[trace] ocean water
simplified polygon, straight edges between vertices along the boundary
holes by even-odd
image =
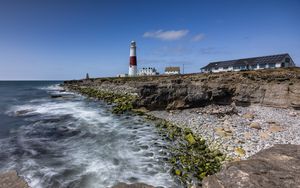
[[[170,172],[171,167],[165,161],[168,154],[167,148],[169,143],[161,137],[154,126],[140,117],[132,115],[115,115],[110,112],[110,106],[100,101],[96,101],[76,94],[65,91],[59,86],[60,82],[24,81],[1,81],[0,86],[0,173],[14,169],[28,181],[30,186],[34,188],[53,188],[68,187],[93,188],[110,187],[120,182],[132,183],[137,182],[143,182],[154,186],[169,187],[180,187]],[[50,98],[54,93],[64,96],[61,98]]]

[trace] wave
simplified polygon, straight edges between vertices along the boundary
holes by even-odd
[[[40,87],[39,88],[39,89],[44,90],[51,91],[55,91],[64,90],[64,88],[59,84],[55,84],[53,85],[46,86]]]

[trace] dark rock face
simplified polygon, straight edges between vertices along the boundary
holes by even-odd
[[[20,177],[18,176],[16,171],[8,171],[10,172],[1,173],[0,176],[0,187],[3,188],[29,188],[29,187],[26,181]]]
[[[300,145],[290,145],[286,144],[284,145],[275,145],[274,147],[261,151],[253,156],[247,160],[234,162],[228,164],[218,173],[214,175],[208,177],[204,179],[203,184],[203,188],[255,188],[259,187],[270,188],[293,188],[300,187]]]
[[[206,106],[208,104],[218,104],[225,105],[233,103],[244,106],[255,104],[259,104],[267,106],[280,107],[285,108],[290,107],[296,109],[300,109],[300,68],[292,68],[288,69],[281,69],[239,72],[232,72],[209,74],[199,74],[164,76],[141,77],[121,78],[102,78],[86,80],[72,81],[66,81],[65,86],[89,87],[116,92],[127,93],[136,93],[140,98],[134,103],[134,107],[144,107],[149,110],[170,109],[179,109]]]
[[[112,187],[113,188],[153,188],[155,187],[142,183],[128,184],[124,183],[118,183],[118,184]]]

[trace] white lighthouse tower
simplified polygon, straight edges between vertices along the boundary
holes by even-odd
[[[137,74],[137,65],[136,50],[136,43],[135,41],[131,41],[130,50],[130,57],[129,70],[129,74],[127,75],[132,76],[136,76]]]

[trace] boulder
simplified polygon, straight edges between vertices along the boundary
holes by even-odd
[[[299,187],[300,183],[300,145],[295,145],[285,144],[283,145],[276,145],[268,149],[263,150],[254,155],[247,160],[237,161],[229,163],[223,167],[221,171],[214,175],[208,177],[203,180],[203,187],[206,188],[255,188],[259,187],[264,188],[294,188]]]
[[[20,177],[18,175],[16,171],[8,171],[10,172],[0,173],[0,187],[3,188],[29,188],[29,187],[26,181]]]

